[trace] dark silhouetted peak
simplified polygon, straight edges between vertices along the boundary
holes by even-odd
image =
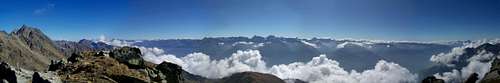
[[[89,45],[95,42],[93,42],[93,41],[85,39],[83,39],[81,40],[77,43]]]
[[[500,51],[500,46],[495,45],[488,43],[484,43],[486,44],[483,44],[477,47],[476,49],[480,51],[481,50],[482,50],[496,54],[498,54]]]
[[[11,70],[10,66],[6,63],[2,62],[1,64],[0,62],[0,82],[4,82],[2,81],[5,80],[9,83],[17,83],[15,71]]]
[[[51,82],[47,80],[42,78],[38,72],[34,72],[34,73],[32,77],[32,83],[49,83]]]
[[[166,77],[163,79],[166,79],[168,83],[169,82],[175,83],[179,83],[185,80],[183,79],[185,78],[181,78],[184,76],[181,76],[183,71],[181,66],[177,65],[173,63],[165,62],[160,63],[157,67],[156,65],[156,69],[157,69],[163,73]]]
[[[478,74],[476,73],[471,74],[468,78],[469,79],[466,79],[465,83],[476,83],[476,82],[479,78],[478,79]]]
[[[266,38],[265,38],[261,36],[256,36],[256,35],[252,37],[251,40],[251,41],[258,42],[262,42],[266,41]]]
[[[1,34],[0,41],[0,49],[5,56],[0,56],[0,61],[4,61],[14,66],[19,67],[30,70],[34,70],[36,71],[49,69],[46,66],[49,65],[51,60],[60,60],[66,58],[63,54],[56,46],[52,40],[44,34],[38,29],[24,25],[20,28],[15,30],[9,34]],[[30,65],[24,65],[28,63]]]
[[[26,34],[24,35],[33,34],[42,34],[41,30],[40,30],[36,28],[25,25],[22,25],[22,27],[18,29],[14,32],[13,33],[18,35],[21,34]]]
[[[437,78],[433,76],[428,76],[430,77],[426,77],[426,78],[422,80],[422,83],[445,83],[444,80],[440,79],[437,79]]]
[[[217,82],[220,83],[285,83],[285,81],[273,75],[269,74],[260,73],[254,72],[240,72],[242,73],[237,73],[230,75],[232,76],[222,78],[221,82]]]
[[[265,38],[268,40],[269,40],[277,38],[277,37],[273,35],[270,35]]]

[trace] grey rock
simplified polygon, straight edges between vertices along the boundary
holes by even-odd
[[[136,69],[141,69],[145,67],[144,62],[145,62],[143,58],[142,60],[142,55],[140,49],[132,47],[120,47],[122,48],[117,48],[112,51],[111,50],[110,56],[114,58],[118,61],[122,63],[124,63],[131,68]]]

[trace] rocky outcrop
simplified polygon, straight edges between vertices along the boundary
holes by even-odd
[[[61,69],[56,70],[63,81],[64,82],[88,82],[107,83],[126,82],[124,81],[137,82],[148,82],[149,78],[147,74],[141,70],[137,69],[133,69],[129,68],[126,64],[121,63],[113,58],[106,56],[100,56],[99,53],[95,52],[81,52],[83,53],[75,54],[75,56],[81,56],[72,62],[68,63],[64,65]]]
[[[22,68],[30,70],[40,71],[47,70],[48,65],[49,65],[51,60],[60,60],[64,58],[63,54],[57,49],[52,40],[51,40],[39,30],[35,28],[29,27],[24,25],[19,29],[15,30],[9,34],[2,31],[0,34],[0,60],[10,64],[13,66]]]
[[[478,79],[478,74],[476,73],[471,74],[468,78],[468,79],[465,80],[465,83],[476,83],[476,82],[479,78]]]
[[[491,67],[489,72],[485,74],[485,75],[481,81],[479,82],[482,83],[500,83],[500,59],[496,58],[495,58],[493,62],[491,63]]]
[[[124,63],[131,68],[144,68],[144,59],[142,59],[142,55],[140,49],[131,47],[120,47],[122,48],[113,49],[115,50],[111,51],[110,56],[114,58],[118,61],[122,63]]]
[[[31,27],[24,25],[21,28],[16,31],[11,33],[12,36],[17,36],[20,40],[22,42],[26,45],[33,51],[39,52],[42,55],[44,55],[51,58],[60,58],[58,59],[64,58],[60,51],[57,50],[53,41],[47,36],[43,34],[43,32],[36,28]]]
[[[422,83],[445,83],[444,80],[440,79],[437,79],[437,78],[433,76],[428,76],[430,77],[426,77],[426,78],[422,80]]]
[[[77,53],[75,53],[71,54],[71,55],[67,60],[72,63],[77,62],[82,60],[83,56],[81,54]]]
[[[42,78],[38,72],[35,72],[32,77],[32,83],[51,83],[51,82],[47,80]]]
[[[6,63],[2,62],[1,64],[0,62],[0,82],[7,81],[9,83],[17,83],[16,75],[14,70],[11,70],[10,66]]]
[[[156,69],[157,69],[162,72],[163,76],[164,74],[165,76],[164,80],[165,79],[168,81],[166,82],[179,83],[183,81],[184,81],[184,80],[181,75],[183,70],[182,69],[180,66],[172,63],[167,62],[163,62],[157,66],[156,65]]]
[[[254,72],[240,72],[242,73],[238,73],[231,75],[232,76],[222,78],[221,80],[216,83],[285,83],[285,81],[275,76],[270,74],[266,74]]]
[[[48,71],[54,71],[60,69],[64,66],[65,62],[62,60],[58,60],[60,61],[51,61],[51,65],[50,63]]]

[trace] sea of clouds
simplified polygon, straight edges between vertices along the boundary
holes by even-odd
[[[130,46],[139,48],[141,51],[145,60],[151,62],[158,64],[164,61],[175,63],[183,67],[183,69],[191,73],[209,78],[222,78],[235,73],[248,71],[272,74],[282,79],[298,79],[313,83],[417,83],[417,75],[412,73],[407,69],[395,63],[381,60],[375,65],[374,69],[364,70],[365,71],[345,70],[338,65],[341,64],[332,59],[327,58],[325,55],[319,55],[306,62],[296,62],[287,64],[273,65],[266,65],[266,61],[262,60],[262,56],[258,50],[241,50],[234,53],[229,57],[217,60],[211,59],[210,56],[203,53],[192,53],[182,57],[177,57],[174,55],[169,54],[163,50],[156,47],[150,48],[139,46],[132,46],[134,42],[130,42],[118,40],[108,40],[103,37],[97,41],[99,42],[103,42],[110,45],[119,46]]]
[[[492,59],[494,58],[498,58],[498,56],[492,53],[484,51],[479,51],[478,54],[472,56],[472,57],[462,60],[468,62],[466,66],[461,68],[455,69],[454,69],[449,72],[438,73],[434,74],[435,77],[441,79],[445,80],[445,82],[450,83],[457,83],[464,82],[471,74],[476,73],[478,74],[478,79],[482,79],[484,76],[489,70],[491,66]],[[435,55],[433,55],[430,59],[431,62],[442,64],[446,65],[450,67],[454,67],[456,66],[456,62],[460,62],[460,57],[466,57],[462,55],[464,55],[466,47],[467,48],[475,48],[481,45],[486,43],[495,44],[500,43],[500,39],[495,39],[491,40],[480,40],[469,43],[464,45],[465,46],[457,47],[453,48],[451,52],[447,53],[442,53]]]

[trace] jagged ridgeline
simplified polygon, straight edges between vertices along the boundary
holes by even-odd
[[[45,35],[38,29],[24,25],[19,29],[15,30],[11,33],[7,33],[4,31],[0,31],[0,61],[5,62],[13,66],[22,68],[30,70],[41,71],[46,70],[51,60],[61,60],[65,58],[64,56],[58,49],[50,38]]]
[[[143,60],[141,52],[138,48],[132,47],[115,47],[103,43],[95,42],[88,40],[82,40],[77,42],[67,41],[53,41],[38,29],[24,25],[20,28],[10,33],[1,30],[0,35],[0,66],[0,83],[27,83],[31,82],[36,83],[56,83],[67,82],[72,83],[76,82],[113,83],[237,83],[284,83],[283,80],[273,75],[254,72],[244,72],[235,74],[231,76],[219,79],[209,79],[187,72],[180,66],[174,63],[164,62],[160,64],[154,64]]]

